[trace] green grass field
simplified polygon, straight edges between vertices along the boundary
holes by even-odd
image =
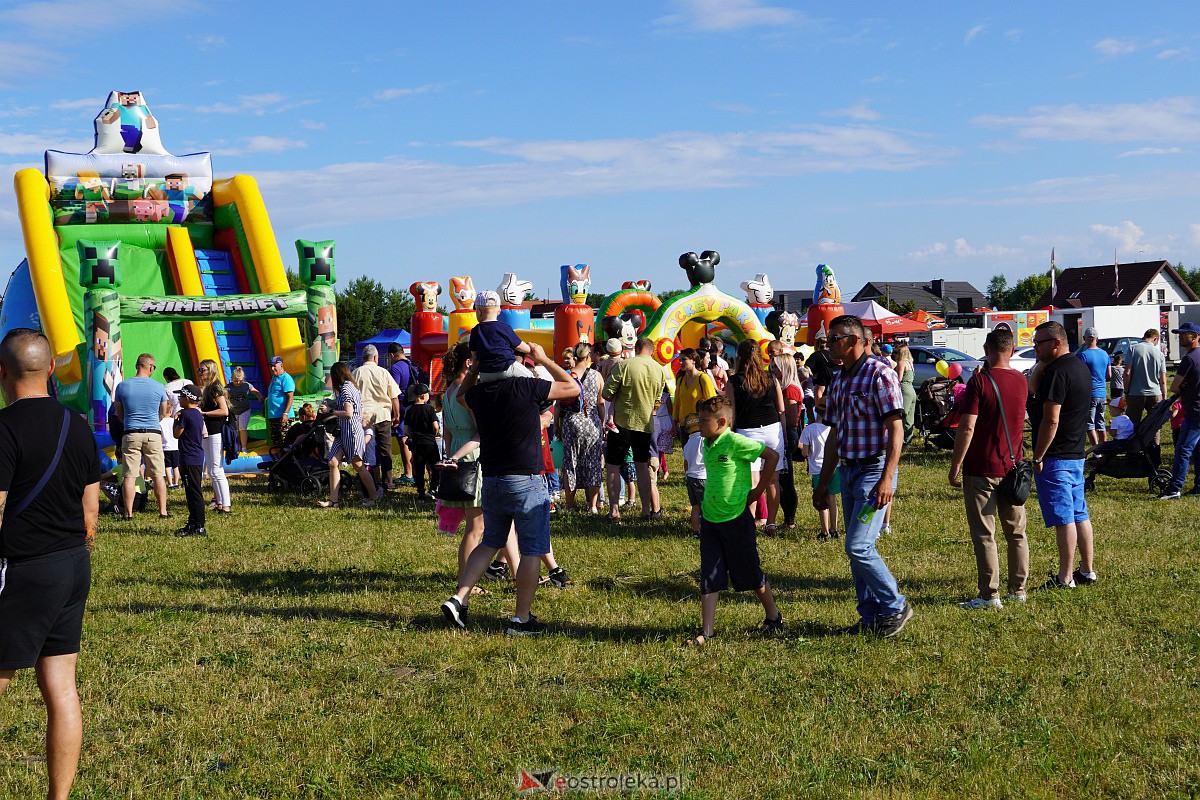
[[[1091,499],[1101,583],[1071,592],[1037,593],[998,612],[964,612],[954,604],[975,595],[974,560],[959,495],[946,486],[947,453],[905,455],[893,534],[879,545],[918,614],[896,641],[836,636],[836,630],[855,621],[853,593],[841,542],[818,543],[805,489],[799,529],[760,543],[763,562],[790,628],[785,637],[763,640],[751,631],[762,615],[753,595],[726,595],[718,610],[718,638],[701,650],[679,646],[698,624],[697,549],[686,529],[686,500],[678,470],[663,484],[668,521],[609,528],[597,517],[559,515],[552,524],[557,557],[575,581],[567,590],[540,589],[534,610],[552,629],[537,640],[505,637],[502,625],[513,605],[512,589],[489,583],[490,595],[472,601],[473,627],[450,631],[437,608],[454,588],[457,541],[437,534],[428,512],[415,509],[410,488],[379,510],[320,511],[291,496],[267,495],[264,480],[234,481],[235,516],[211,520],[208,539],[178,539],[148,513],[133,523],[105,520],[100,535],[79,672],[87,726],[76,796],[111,798],[415,798],[515,796],[520,769],[573,775],[626,774],[680,776],[686,798],[889,796],[946,797],[1184,797],[1200,795],[1200,570],[1196,554],[1200,497],[1156,503],[1143,481],[1103,479]],[[34,797],[44,790],[43,711],[31,673],[21,673],[0,702],[0,796]],[[1032,579],[1040,582],[1055,564],[1053,538],[1030,499]],[[171,499],[177,518],[185,514],[180,493]]]

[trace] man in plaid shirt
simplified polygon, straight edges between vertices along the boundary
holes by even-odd
[[[813,495],[813,506],[819,510],[828,508],[834,469],[841,469],[842,497],[845,526],[845,545],[858,601],[859,622],[846,633],[877,633],[888,638],[899,633],[914,614],[875,546],[885,516],[880,511],[892,501],[903,440],[903,399],[896,373],[886,362],[871,357],[866,332],[859,317],[843,315],[830,322],[828,341],[831,357],[843,366],[828,388],[825,421],[831,428],[826,444],[822,471]]]

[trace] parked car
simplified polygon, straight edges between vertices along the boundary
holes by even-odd
[[[958,363],[962,368],[961,380],[965,382],[970,379],[971,375],[983,362],[955,349],[946,347],[921,345],[910,345],[910,349],[914,363],[914,386],[920,387],[923,382],[933,377],[941,377],[936,369],[936,363],[941,360],[950,363]]]
[[[1017,347],[1013,356],[1010,360],[1010,367],[1019,370],[1028,377],[1030,372],[1037,362],[1036,354],[1036,350],[1033,346]]]

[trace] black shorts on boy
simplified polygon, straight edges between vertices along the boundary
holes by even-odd
[[[723,523],[714,523],[702,517],[699,530],[701,563],[700,574],[700,594],[709,594],[727,589],[731,582],[734,591],[758,590],[767,580],[761,568],[756,539],[756,530],[751,512],[747,507],[737,518]]]

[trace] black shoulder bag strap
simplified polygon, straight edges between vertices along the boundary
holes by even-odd
[[[70,424],[70,411],[64,407],[63,414],[63,421],[56,448],[52,459],[45,473],[34,487],[17,505],[14,509],[5,515],[8,519],[14,518],[20,514],[37,498],[56,470],[64,447]]]
[[[988,370],[980,369],[993,387],[996,397],[996,401],[1000,412],[1000,416],[1010,457],[1010,470],[1016,463],[1015,452],[1012,445],[1001,395],[997,384]]]

